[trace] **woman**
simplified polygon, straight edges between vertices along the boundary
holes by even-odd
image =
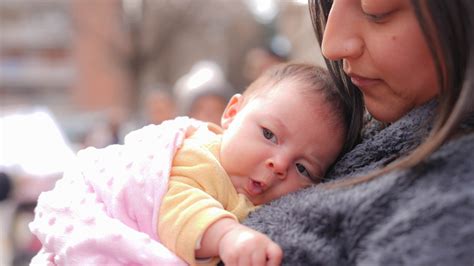
[[[474,0],[393,0],[389,1],[369,0],[310,0],[310,13],[324,56],[341,92],[349,99],[347,103],[354,111],[351,116],[353,129],[349,144],[357,138],[361,122],[360,94],[371,117],[386,125],[382,129],[375,127],[366,128],[361,141],[335,164],[327,176],[329,182],[286,197],[258,210],[247,219],[246,224],[268,235],[284,249],[284,264],[291,265],[472,265],[474,261],[474,122],[474,30]]]

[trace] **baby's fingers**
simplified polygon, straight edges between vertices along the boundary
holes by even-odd
[[[238,260],[238,264],[236,265],[241,266],[247,266],[252,265],[251,263],[251,259],[252,259],[250,255],[251,254],[245,254],[247,255],[239,256]]]
[[[267,247],[266,254],[267,252],[267,261],[266,265],[269,266],[279,266],[281,263],[283,255],[283,252],[281,248],[276,244],[272,242]],[[262,264],[257,264],[260,265],[264,265]]]
[[[257,248],[252,254],[251,261],[251,265],[253,266],[257,266],[266,265],[267,256],[266,253],[265,249],[263,249]]]

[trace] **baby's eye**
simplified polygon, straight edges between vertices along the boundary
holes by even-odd
[[[269,140],[275,143],[277,142],[276,136],[271,131],[266,128],[263,128],[262,131],[264,137]]]
[[[308,178],[313,181],[315,181],[315,179],[311,174],[306,168],[305,166],[299,163],[296,163],[296,167],[298,172],[304,176]]]

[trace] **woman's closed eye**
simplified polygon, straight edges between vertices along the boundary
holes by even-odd
[[[383,20],[387,17],[388,13],[380,14],[371,14],[364,12],[364,15],[371,21],[377,23],[383,22]]]
[[[385,22],[389,19],[390,15],[394,13],[397,9],[395,4],[393,2],[389,1],[367,0],[362,2],[361,6],[362,12],[367,19],[372,22],[377,23],[381,23]]]
[[[273,132],[266,128],[262,128],[262,133],[265,138],[273,142],[273,143],[277,143],[277,139]]]

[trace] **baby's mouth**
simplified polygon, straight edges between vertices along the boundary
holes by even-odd
[[[263,185],[261,182],[250,179],[249,180],[248,184],[247,182],[246,190],[249,194],[249,196],[255,196],[260,194],[263,193]]]

